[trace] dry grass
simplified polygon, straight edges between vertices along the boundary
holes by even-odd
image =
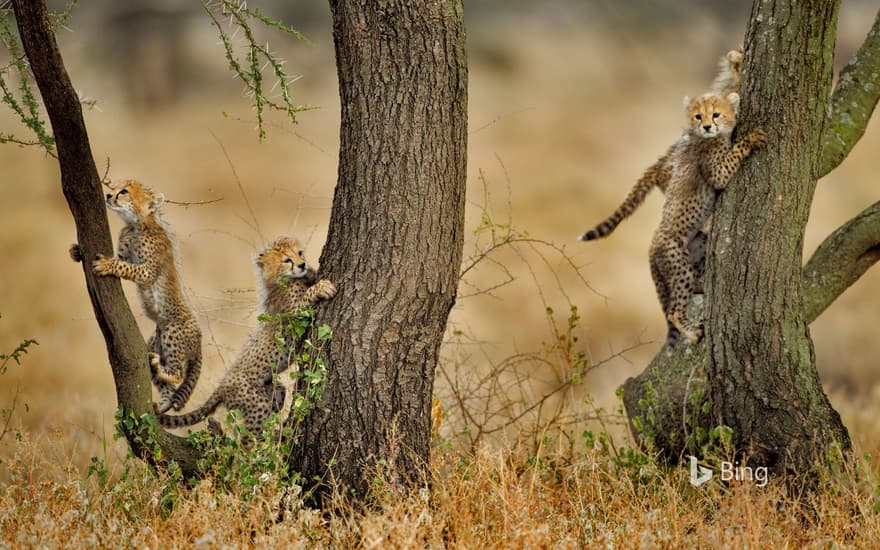
[[[149,474],[137,460],[112,464],[106,482],[96,473],[86,480],[43,456],[27,436],[8,464],[11,480],[0,489],[0,545],[12,547],[145,547],[216,548],[233,547],[422,548],[426,547],[551,548],[615,547],[636,548],[784,548],[872,547],[880,535],[880,494],[875,476],[863,472],[876,471],[877,464],[857,460],[858,467],[824,475],[820,491],[810,497],[792,500],[776,481],[762,488],[747,482],[724,484],[714,481],[697,489],[689,485],[686,468],[669,468],[618,447],[617,454],[602,445],[574,454],[564,447],[543,450],[540,458],[514,450],[486,449],[473,456],[438,450],[432,464],[433,488],[402,492],[391,489],[377,476],[370,505],[356,508],[337,495],[332,506],[323,513],[303,506],[297,492],[280,491],[269,482],[243,495],[219,491],[210,478],[184,490],[166,476]],[[118,476],[124,465],[125,478]]]
[[[379,497],[369,512],[340,506],[327,516],[293,506],[284,523],[274,523],[279,495],[267,491],[258,505],[215,493],[209,483],[178,493],[125,459],[126,449],[111,439],[116,397],[100,333],[94,321],[79,266],[68,261],[67,248],[76,236],[58,182],[57,163],[35,151],[0,146],[0,254],[0,353],[29,337],[41,341],[0,383],[0,408],[18,399],[12,426],[23,436],[0,440],[0,546],[345,546],[579,547],[583,546],[663,547],[824,546],[831,540],[845,546],[869,546],[880,537],[876,482],[871,475],[829,475],[826,487],[811,503],[789,502],[775,484],[759,491],[749,484],[691,489],[681,468],[624,465],[608,450],[544,448],[539,462],[531,459],[544,443],[546,420],[553,417],[574,434],[586,428],[623,440],[614,389],[648,363],[665,332],[647,266],[646,252],[662,199],[656,195],[609,239],[598,243],[576,244],[575,237],[614,209],[632,182],[678,134],[680,97],[705,87],[717,56],[738,40],[744,21],[727,26],[708,19],[682,28],[637,35],[592,28],[552,28],[530,21],[469,29],[470,61],[469,228],[479,227],[483,204],[533,239],[563,247],[578,269],[573,269],[558,251],[541,246],[501,249],[490,264],[472,272],[461,294],[513,280],[491,292],[462,299],[452,315],[448,339],[437,387],[447,417],[432,468],[434,480],[429,499],[423,493]],[[130,109],[117,82],[85,54],[83,34],[66,36],[62,48],[77,87],[101,107],[86,114],[96,159],[112,158],[112,178],[137,177],[178,201],[225,200],[209,206],[167,208],[181,242],[184,275],[206,328],[205,367],[192,403],[200,403],[210,392],[255,318],[250,254],[278,233],[294,234],[306,242],[307,255],[315,260],[325,236],[336,171],[338,108],[330,37],[313,33],[314,47],[279,46],[292,67],[303,67],[297,100],[322,108],[302,115],[296,129],[270,128],[269,141],[258,145],[245,101],[226,74],[220,50],[207,51],[200,79],[210,84],[164,109],[145,113]],[[873,269],[812,325],[819,368],[834,403],[861,451],[880,456],[880,340],[876,339],[880,270]],[[848,161],[819,185],[804,245],[807,254],[832,230],[875,200],[880,125],[874,121]],[[579,324],[568,336],[586,359],[580,364],[558,346],[572,304],[578,306]],[[853,30],[840,42],[856,45],[872,17],[847,17]],[[218,141],[227,149],[258,220],[254,222]],[[106,486],[86,474],[94,456],[111,471]],[[488,415],[468,419],[454,392],[468,396],[467,409]],[[470,237],[466,252],[482,250],[484,233]],[[197,34],[189,45],[202,50],[215,39]],[[475,419],[491,432],[474,442]],[[172,513],[161,502],[171,493],[178,499]],[[875,457],[860,467],[875,474],[880,467]],[[539,410],[530,407],[564,384]],[[0,128],[16,128],[4,110]],[[488,182],[488,200],[478,179],[481,170]],[[504,425],[528,408],[520,423]],[[656,342],[620,353],[643,340]],[[128,481],[117,481],[127,466]]]

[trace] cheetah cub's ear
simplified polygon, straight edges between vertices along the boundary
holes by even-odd
[[[262,253],[258,253],[254,258],[254,264],[259,268],[263,268],[264,266],[264,260],[263,262],[264,254]]]
[[[691,101],[690,97],[686,95],[683,99],[682,104],[685,109],[689,109]]]
[[[734,92],[728,95],[726,99],[728,100],[733,108],[735,113],[738,113],[738,110],[740,102],[740,97],[738,93]]]

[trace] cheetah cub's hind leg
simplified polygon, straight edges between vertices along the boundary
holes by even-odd
[[[658,231],[652,243],[650,252],[651,270],[664,313],[669,324],[667,343],[671,346],[677,342],[679,333],[692,342],[696,342],[702,337],[702,326],[688,319],[686,309],[693,291],[695,279],[695,267],[684,244],[662,231]]]
[[[150,338],[147,344],[149,363],[152,381],[158,391],[160,397],[158,403],[153,402],[153,408],[155,413],[164,413],[171,407],[173,398],[177,389],[176,385],[180,384],[182,380],[180,376],[176,377],[168,374],[163,364],[161,341],[158,329]]]

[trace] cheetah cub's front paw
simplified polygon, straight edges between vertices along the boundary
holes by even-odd
[[[730,50],[726,55],[726,59],[731,63],[735,65],[742,63],[744,57],[743,53],[739,48],[734,50]]]
[[[757,128],[750,132],[747,138],[752,149],[759,149],[764,147],[767,143],[768,138],[766,133],[762,128]]]
[[[96,260],[92,262],[93,271],[100,276],[108,276],[113,274],[112,266],[113,262],[113,258],[108,258],[101,254],[98,254]]]
[[[82,262],[83,258],[81,249],[77,242],[70,246],[69,250],[69,254],[72,260],[77,263]]]
[[[337,293],[337,289],[334,283],[329,280],[325,279],[321,279],[315,283],[316,292],[317,296],[323,299],[330,299],[334,297]]]

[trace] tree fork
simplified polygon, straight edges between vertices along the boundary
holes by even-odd
[[[104,203],[101,182],[93,158],[78,96],[68,75],[50,23],[44,0],[14,0],[13,7],[21,40],[50,120],[58,153],[62,189],[76,226],[77,239],[84,258],[82,264],[87,288],[96,318],[105,340],[116,389],[118,403],[124,414],[133,414],[138,420],[144,413],[151,413],[151,388],[145,343],[123,293],[120,280],[110,277],[102,278],[93,274],[90,260],[100,253],[110,256],[114,254]],[[163,461],[176,460],[186,475],[195,473],[198,454],[186,440],[157,428],[157,442],[163,450]],[[134,453],[149,461],[156,461],[152,448],[142,443],[143,434],[123,430]]]

